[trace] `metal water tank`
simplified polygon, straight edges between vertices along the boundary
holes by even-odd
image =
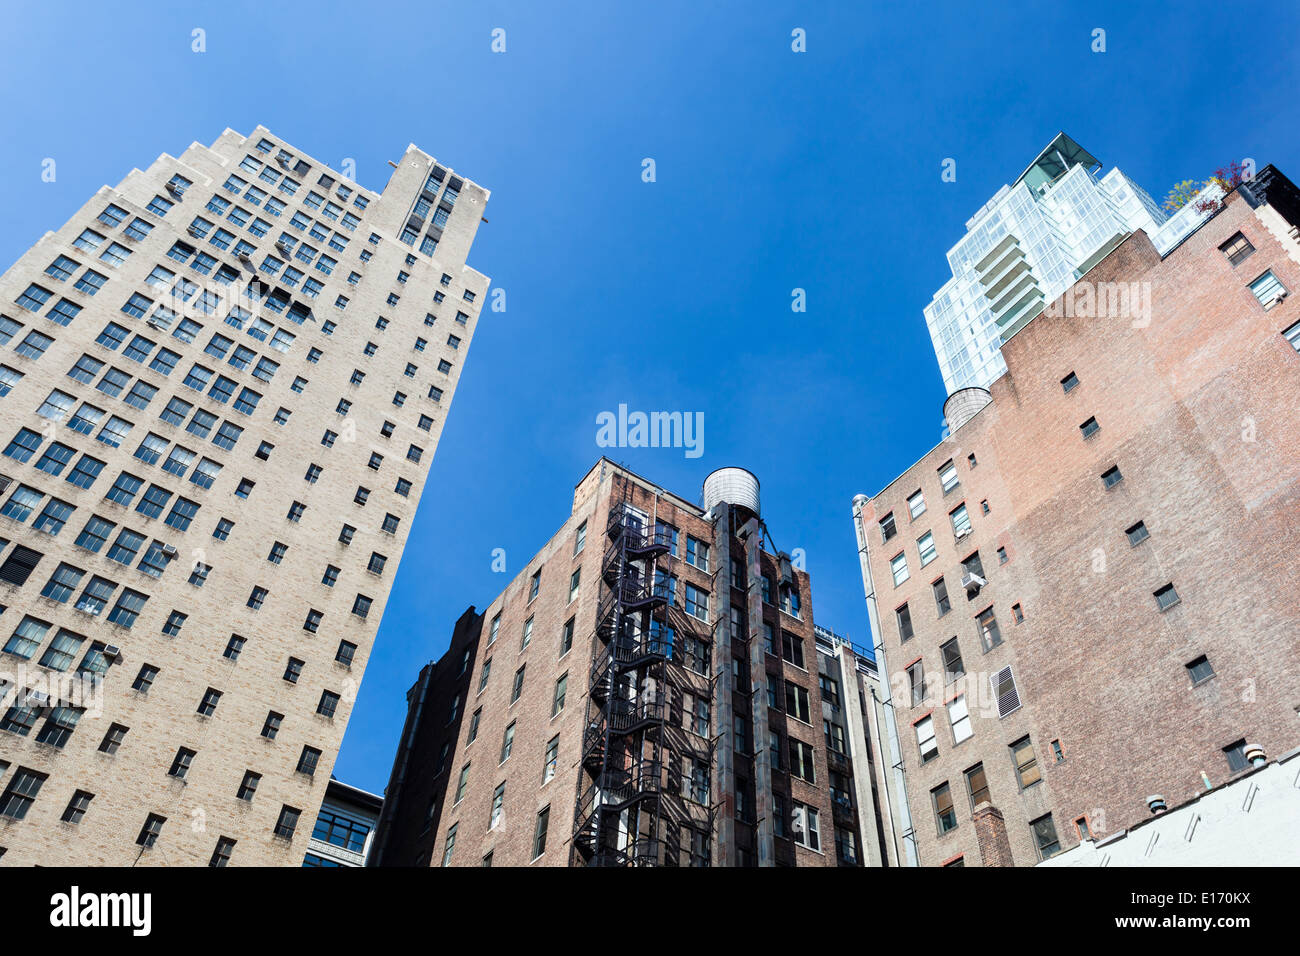
[[[726,467],[714,471],[706,477],[703,487],[703,506],[705,511],[711,511],[720,501],[748,509],[755,515],[760,514],[759,501],[759,481],[749,470],[737,467]]]
[[[992,401],[988,389],[976,386],[971,386],[959,389],[948,396],[944,404],[944,414],[949,435],[953,434]]]

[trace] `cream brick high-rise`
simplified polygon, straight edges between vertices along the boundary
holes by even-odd
[[[489,195],[411,145],[380,194],[366,189],[260,127],[247,137],[228,130],[210,147],[196,144],[102,189],[65,225],[44,237],[0,278],[0,673],[0,854],[5,864],[300,865],[474,331],[489,280],[464,264]],[[58,686],[56,679],[99,673],[100,686]]]

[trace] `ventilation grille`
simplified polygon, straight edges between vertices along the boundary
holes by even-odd
[[[999,718],[1003,718],[1021,707],[1021,703],[1012,670],[1010,666],[1002,669],[991,677],[994,694],[997,700]]]

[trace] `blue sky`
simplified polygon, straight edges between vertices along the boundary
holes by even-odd
[[[483,312],[335,773],[358,786],[383,790],[405,712],[404,695],[422,664],[440,654],[466,605],[485,606],[566,518],[574,484],[597,459],[596,414],[619,407],[704,413],[704,456],[688,460],[679,449],[612,449],[609,456],[692,499],[713,467],[742,464],[761,478],[764,514],[778,547],[805,549],[817,620],[864,643],[868,631],[849,509],[853,495],[877,491],[939,441],[943,390],[920,310],[948,275],[944,256],[972,214],[1062,128],[1105,163],[1121,167],[1160,200],[1170,185],[1246,156],[1300,174],[1295,117],[1297,7],[1239,15],[1221,3],[1064,5],[797,3],[284,3],[12,5],[1,40],[0,261],[9,263],[98,189],[162,154],[261,124],[333,166],[353,157],[360,182],[377,190],[410,141],[494,192],[470,262],[506,291],[507,312]],[[508,574],[491,572],[492,549],[506,549]],[[807,31],[807,53],[791,52],[792,29]],[[792,289],[806,289],[807,312],[790,311]],[[192,29],[206,29],[207,52],[191,52]],[[490,51],[492,29],[506,30],[506,53]],[[41,182],[41,161],[56,159],[57,181]],[[956,159],[957,182],[941,182],[941,162]],[[1091,52],[1093,29],[1106,30],[1106,53]],[[657,182],[641,181],[645,157],[655,159]]]

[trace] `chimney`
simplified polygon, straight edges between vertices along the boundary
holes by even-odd
[[[990,803],[984,802],[976,807],[972,815],[972,819],[981,856],[982,865],[989,867],[1014,867],[1004,819],[1000,811]]]

